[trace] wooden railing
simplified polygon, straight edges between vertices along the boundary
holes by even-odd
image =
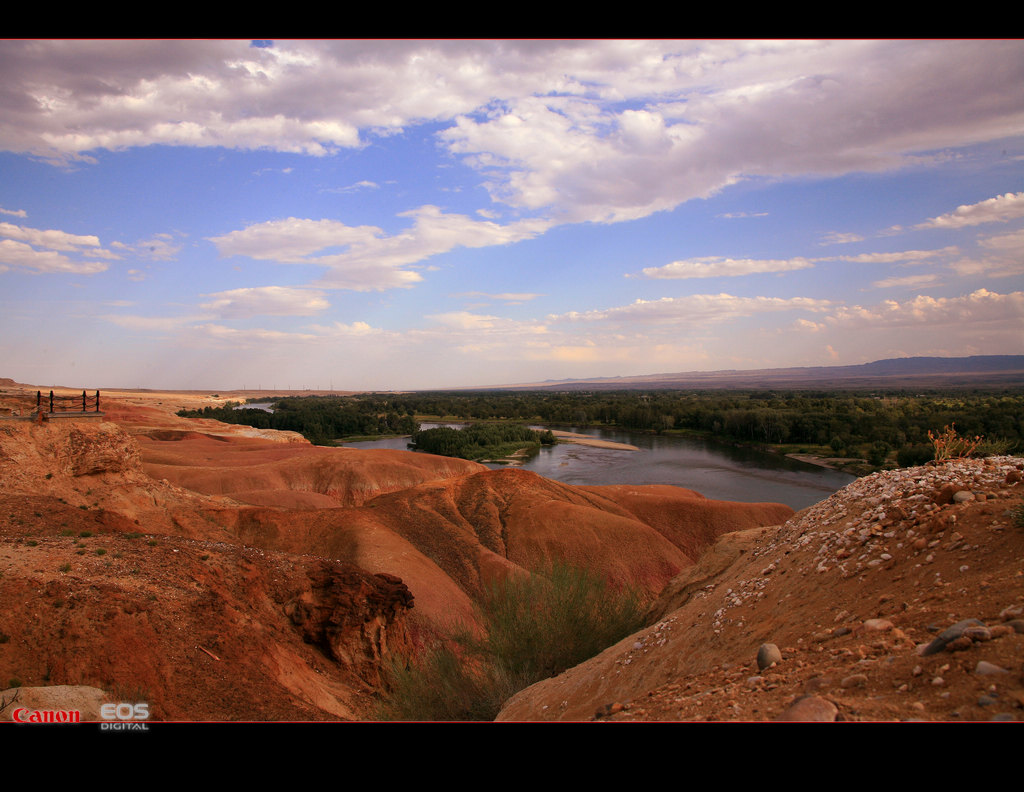
[[[94,412],[100,412],[100,391],[96,391],[94,396],[89,396],[84,389],[81,396],[55,396],[52,389],[49,393],[48,404],[41,391],[37,391],[37,412],[59,413],[64,412],[88,412],[91,406]]]

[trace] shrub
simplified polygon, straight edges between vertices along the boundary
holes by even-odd
[[[951,460],[968,458],[975,452],[985,439],[977,435],[973,439],[959,436],[955,429],[955,423],[944,427],[942,434],[934,435],[930,429],[928,433],[928,438],[932,442],[935,452],[934,456],[935,460],[940,462]]]
[[[507,579],[487,587],[476,606],[484,631],[480,637],[463,628],[448,643],[438,642],[407,664],[397,664],[390,676],[391,694],[377,714],[389,720],[493,720],[504,702],[517,691],[578,664],[642,627],[643,603],[638,593],[630,589],[612,590],[600,575],[559,562],[548,568],[520,577]]]

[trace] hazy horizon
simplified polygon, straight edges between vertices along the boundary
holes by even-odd
[[[418,390],[683,372],[847,365],[898,357],[1020,354],[1024,347],[1024,41],[72,41],[0,41],[5,86],[0,93],[0,263],[4,376],[26,383],[164,389]]]

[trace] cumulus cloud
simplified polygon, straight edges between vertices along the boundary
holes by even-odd
[[[96,261],[75,261],[54,250],[38,251],[30,245],[10,239],[2,239],[0,243],[0,264],[8,265],[43,273],[95,274],[106,270],[109,265]]]
[[[57,230],[43,230],[25,227],[5,222],[0,222],[0,236],[21,241],[31,245],[66,252],[79,252],[82,247],[99,247],[100,243],[98,237],[91,235],[77,235]]]
[[[981,288],[969,294],[951,298],[936,298],[920,295],[906,301],[887,300],[871,308],[858,306],[842,307],[834,311],[826,320],[833,325],[845,327],[861,327],[876,328],[882,326],[894,327],[923,325],[936,326],[958,326],[972,324],[1014,323],[1018,329],[1024,319],[1024,292],[1000,294]]]
[[[339,221],[290,218],[258,224],[211,239],[223,256],[245,255],[253,258],[291,263],[313,264],[328,269],[317,285],[326,288],[368,291],[410,286],[422,280],[420,273],[402,268],[459,247],[472,248],[506,244],[534,237],[550,225],[543,220],[526,220],[504,225],[459,214],[445,213],[436,206],[427,205],[399,215],[413,219],[412,228],[390,236],[376,226],[349,226]],[[343,252],[329,252],[341,247]]]
[[[1024,62],[1016,41],[648,41],[288,41],[261,48],[234,41],[107,42],[75,41],[10,41],[0,43],[5,86],[0,96],[0,148],[62,160],[85,157],[88,151],[157,144],[271,149],[320,157],[426,121],[445,124],[440,142],[481,173],[495,201],[542,211],[562,221],[619,221],[645,216],[749,178],[886,170],[908,164],[918,153],[1016,135],[1024,122]]]
[[[0,207],[0,214],[5,214],[23,218],[27,217],[27,212],[24,210],[11,210]]]
[[[738,276],[759,273],[770,273],[806,269],[815,266],[812,260],[800,257],[783,260],[736,259],[717,257],[706,257],[676,261],[660,267],[644,268],[640,274],[644,277],[658,279],[683,279]]]
[[[1024,192],[1008,193],[974,204],[960,206],[952,212],[932,218],[925,222],[917,225],[915,229],[954,229],[994,222],[1005,222],[1009,220],[1024,217]]]
[[[242,288],[203,295],[214,299],[199,306],[227,317],[248,317],[257,315],[304,316],[319,313],[328,308],[329,304],[321,291],[284,287],[269,286],[263,287]]]

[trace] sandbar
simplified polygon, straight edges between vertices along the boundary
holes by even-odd
[[[601,448],[620,450],[640,451],[639,447],[633,445],[604,440],[595,437],[591,435],[555,430],[551,430],[553,435],[568,442],[578,444]]]

